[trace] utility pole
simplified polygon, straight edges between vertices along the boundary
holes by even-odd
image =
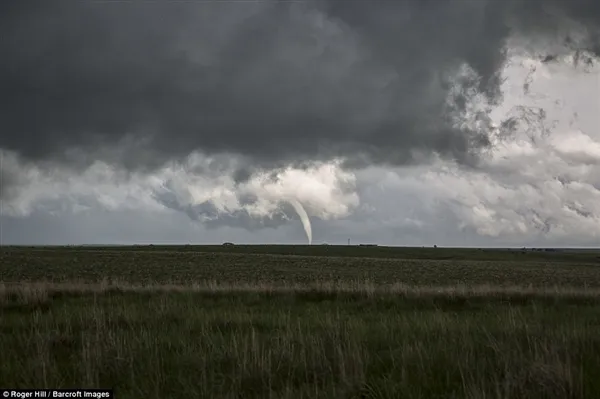
[[[350,237],[348,240],[348,247],[350,244]]]

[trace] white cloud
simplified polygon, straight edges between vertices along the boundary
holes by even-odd
[[[21,188],[17,194],[3,203],[3,214],[13,216],[26,216],[36,210],[80,212],[95,207],[111,210],[144,210],[156,212],[165,211],[166,202],[158,200],[157,194],[168,192],[177,202],[179,207],[194,206],[210,203],[219,214],[230,215],[243,210],[253,217],[271,217],[280,210],[283,203],[295,198],[304,205],[309,214],[325,220],[347,216],[360,202],[354,190],[355,180],[354,174],[342,170],[338,161],[315,164],[305,169],[289,167],[280,170],[266,171],[255,174],[246,182],[236,183],[233,177],[236,165],[235,161],[217,171],[209,169],[214,159],[194,153],[181,164],[171,163],[152,174],[125,173],[103,162],[96,162],[81,173],[56,166],[46,169],[31,165],[21,164],[13,154],[4,151],[4,166],[20,176]],[[243,202],[243,196],[255,199],[250,202]]]
[[[594,121],[599,110],[597,95],[596,76],[592,74],[574,75],[570,68],[554,69],[552,76],[546,70],[536,80],[526,74],[528,63],[513,63],[507,72],[509,79],[505,87],[506,103],[496,111],[496,127],[500,122],[510,116],[519,118],[518,128],[509,137],[500,135],[496,138],[494,147],[477,170],[464,170],[451,163],[437,161],[426,170],[416,171],[410,182],[420,181],[428,196],[436,198],[438,210],[449,210],[460,220],[459,229],[471,228],[479,235],[493,238],[538,239],[572,241],[600,241],[600,133]],[[573,120],[565,121],[574,113],[587,117],[587,130],[573,129]],[[527,93],[515,89],[526,76],[528,83]],[[535,65],[540,69],[547,68],[543,65]],[[587,98],[588,102],[582,102],[581,97]],[[547,114],[538,111],[545,108]]]

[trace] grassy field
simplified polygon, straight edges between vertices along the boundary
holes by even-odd
[[[600,252],[547,252],[329,246],[179,246],[2,248],[0,254],[0,387],[111,387],[120,398],[599,398],[600,393]]]

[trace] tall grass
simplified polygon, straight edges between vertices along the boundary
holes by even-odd
[[[368,282],[324,282],[317,284],[219,284],[211,280],[187,286],[173,284],[141,285],[105,281],[93,284],[79,282],[0,284],[0,382],[7,387],[113,387],[119,398],[347,398],[600,398],[600,335],[600,291],[596,289],[474,286],[434,287],[412,287],[400,284],[378,285]]]

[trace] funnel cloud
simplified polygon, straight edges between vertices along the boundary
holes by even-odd
[[[301,203],[294,199],[291,199],[290,203],[298,215],[301,221],[308,240],[308,244],[311,245],[312,243],[312,227],[308,216],[304,208]]]

